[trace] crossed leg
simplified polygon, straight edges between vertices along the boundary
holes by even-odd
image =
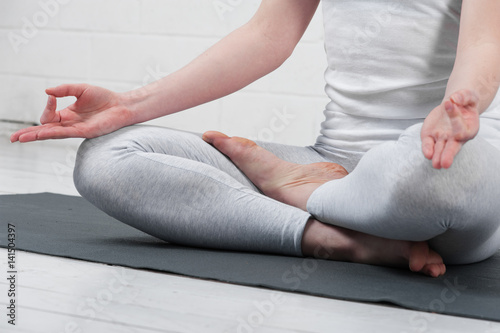
[[[355,169],[346,177],[326,183],[315,190],[308,200],[307,211],[322,221],[366,233],[382,237],[415,241],[428,241],[429,245],[441,255],[446,264],[468,264],[486,259],[497,252],[500,247],[500,206],[497,201],[500,196],[500,151],[481,135],[467,142],[462,148],[449,169],[435,169],[422,153],[420,134],[421,123],[406,129],[397,141],[387,142],[372,149],[365,154]]]
[[[409,256],[410,268],[417,271],[422,263],[435,263],[436,253],[427,250],[421,241],[426,241],[450,264],[464,264],[477,262],[492,256],[500,247],[500,207],[497,200],[500,196],[500,151],[480,136],[468,142],[457,156],[452,167],[447,170],[438,170],[433,168],[430,161],[426,160],[421,151],[420,124],[408,128],[397,142],[389,142],[373,149],[366,153],[354,171],[348,174],[337,164],[321,163],[298,165],[279,160],[271,153],[242,138],[230,138],[218,132],[206,132],[203,138],[229,157],[266,194],[276,199],[307,211],[322,222],[360,232],[350,236],[353,240],[366,234],[385,238],[414,241],[406,252]],[[433,272],[438,274],[445,271],[442,265],[431,265]],[[310,234],[306,233],[303,240],[306,253]],[[322,231],[327,235],[328,230],[322,227]],[[313,237],[312,244],[319,241]],[[375,247],[369,251],[377,252]]]
[[[190,246],[231,250],[312,256],[328,259],[383,265],[407,267],[425,274],[436,276],[444,273],[443,261],[436,253],[429,251],[426,243],[384,239],[344,228],[324,224],[312,218],[308,212],[261,194],[250,180],[225,156],[194,134],[167,129],[147,126],[131,126],[101,137],[84,141],[78,152],[74,175],[75,185],[82,196],[108,214],[125,223],[168,242]],[[269,148],[281,158],[298,163],[312,163],[326,160],[315,152],[305,148],[270,145]],[[312,184],[310,190],[327,179],[343,177],[346,173],[340,166],[334,166],[324,175],[320,172],[316,176],[286,187],[291,194],[296,186],[300,189]],[[293,164],[283,164],[276,158],[280,170],[293,174]],[[298,191],[291,199],[300,201],[301,196]],[[237,153],[226,152],[238,162]],[[259,150],[252,158],[259,158]],[[253,180],[266,188],[261,181]],[[267,192],[272,192],[271,182]],[[239,149],[243,153],[249,149]],[[264,156],[262,162],[269,159]]]
[[[341,166],[334,163],[323,162],[304,165],[292,163],[280,159],[270,152],[264,149],[247,139],[236,137],[231,138],[221,133],[211,131],[204,134],[202,138],[231,159],[264,194],[281,202],[306,210],[307,202],[312,193],[319,187],[327,182],[345,177],[349,173]],[[304,255],[334,259],[376,264],[398,266],[409,265],[410,270],[421,272],[428,275],[437,276],[444,274],[445,267],[440,256],[435,252],[429,249],[426,242],[411,242],[400,240],[393,240],[381,238],[364,233],[322,223],[314,219],[310,219],[304,231],[302,242],[302,251]],[[339,255],[339,250],[343,248],[344,252]]]

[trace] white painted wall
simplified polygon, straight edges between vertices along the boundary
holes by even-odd
[[[256,0],[0,0],[0,119],[28,121],[37,121],[46,102],[45,88],[63,83],[82,82],[98,85],[117,91],[125,91],[150,82],[181,67],[229,32],[246,22],[254,13],[260,2]],[[313,143],[318,133],[323,109],[327,101],[324,93],[323,73],[326,67],[323,45],[323,33],[320,9],[293,55],[280,69],[229,97],[174,115],[154,120],[153,124],[200,132],[211,129],[220,130],[230,134],[291,144],[304,145]],[[60,106],[68,105],[72,100],[61,101]]]

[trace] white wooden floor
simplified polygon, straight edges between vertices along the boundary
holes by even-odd
[[[7,325],[7,278],[0,278],[0,332],[48,332],[52,333],[73,332],[233,332],[238,333],[265,332],[471,332],[500,333],[500,323],[425,313],[387,306],[350,302],[234,285],[183,277],[162,273],[67,259],[24,252],[19,252],[17,256],[18,273],[17,298],[17,326]],[[69,140],[22,144],[10,144],[7,135],[0,134],[0,194],[48,192],[78,195],[72,184],[71,175],[77,145],[80,140]],[[4,277],[7,273],[7,250],[0,249],[0,260]]]

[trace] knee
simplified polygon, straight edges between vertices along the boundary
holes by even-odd
[[[181,142],[188,147],[191,141],[201,140],[195,135],[164,128],[149,126],[136,125],[123,128],[109,134],[96,138],[84,140],[78,150],[73,175],[74,184],[79,193],[85,197],[92,193],[107,191],[112,185],[117,186],[116,181],[122,174],[133,166],[136,153],[157,153],[182,156],[182,153],[189,150],[182,147]]]
[[[500,152],[480,137],[475,138],[464,145],[449,169],[436,169],[432,167],[432,163],[424,157],[421,150],[420,127],[414,126],[404,133],[397,143],[398,154],[405,156],[398,164],[391,175],[394,193],[394,200],[400,204],[404,201],[405,205],[418,206],[424,209],[429,206],[447,213],[467,210],[490,201],[499,195],[500,175],[497,171],[500,167]]]
[[[78,149],[73,174],[73,178],[74,184],[79,193],[84,197],[87,197],[88,193],[100,182],[99,178],[103,176],[102,172],[103,168],[102,164],[109,160],[106,157],[107,155],[104,148],[101,144],[102,140],[101,138],[96,138],[92,139],[88,139],[84,140]]]
[[[130,147],[129,140],[129,128],[124,128],[115,132],[99,137],[84,140],[81,144],[77,152],[73,174],[73,179],[75,187],[82,196],[87,197],[89,193],[93,193],[97,191],[105,185],[109,185],[112,180],[113,171],[120,163],[120,159],[126,155]]]

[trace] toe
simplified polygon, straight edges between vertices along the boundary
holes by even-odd
[[[420,271],[424,274],[433,277],[438,277],[445,274],[446,270],[446,268],[444,264],[428,264]]]
[[[259,155],[265,150],[261,149],[257,149],[258,151],[254,148],[259,147],[252,141],[244,138],[238,137],[230,137],[220,132],[214,131],[208,131],[203,134],[202,139],[213,146],[222,153],[229,157],[230,159],[238,165],[240,163],[247,162],[251,159],[250,157],[254,155]]]
[[[214,131],[208,131],[203,134],[202,139],[211,145],[219,151],[232,159],[233,159],[233,155],[234,147],[232,138],[220,132]]]
[[[207,131],[202,135],[202,139],[208,143],[213,144],[215,140],[229,138],[228,136],[220,132],[216,131]]]
[[[412,244],[410,250],[410,255],[409,262],[410,270],[414,272],[419,272],[433,277],[437,277],[442,275],[446,273],[446,268],[440,255],[434,251],[430,250],[426,242],[419,242]]]
[[[423,242],[418,242],[411,245],[410,249],[409,266],[410,270],[414,272],[418,272],[422,270],[426,264],[428,255],[429,253],[429,249],[427,243]]]

